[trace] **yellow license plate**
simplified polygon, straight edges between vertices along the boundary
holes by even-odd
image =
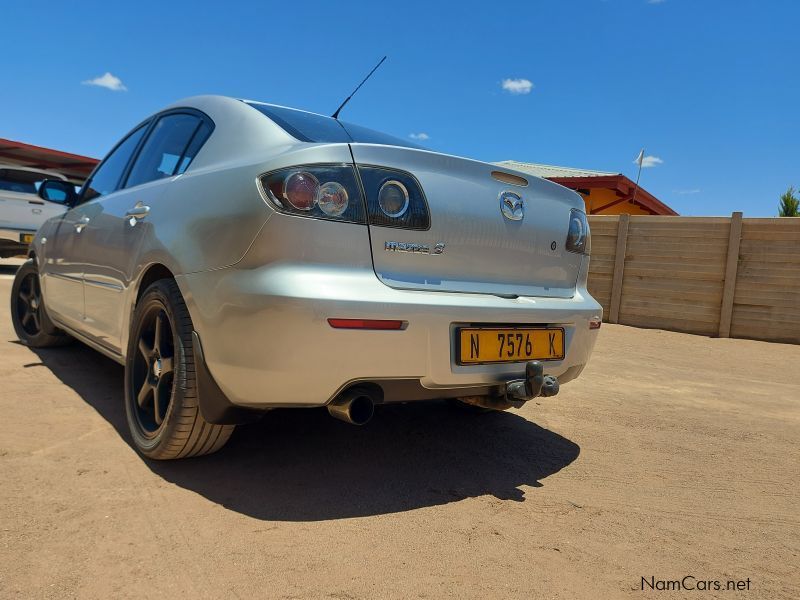
[[[461,328],[457,330],[458,350],[458,364],[476,364],[514,362],[533,360],[560,360],[564,358],[564,328],[538,328],[519,327],[515,328]]]
[[[33,241],[34,237],[34,234],[28,233],[22,233],[24,234],[20,234],[20,242],[24,244],[29,244]]]

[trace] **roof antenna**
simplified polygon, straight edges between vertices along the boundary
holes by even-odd
[[[353,91],[341,104],[333,114],[331,118],[338,120],[338,116],[340,112],[343,108],[350,100],[360,88],[372,75],[385,60],[386,60],[387,56],[384,56],[355,89]]]

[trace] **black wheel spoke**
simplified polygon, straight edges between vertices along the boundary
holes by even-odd
[[[163,345],[162,340],[163,327],[162,323],[163,319],[161,311],[156,317],[155,326],[154,347],[156,351],[160,353]]]
[[[137,397],[137,402],[140,408],[144,408],[148,398],[155,390],[149,379],[145,378],[145,379],[140,388]]]
[[[41,330],[41,327],[40,320],[38,312],[34,312],[30,314],[33,320],[34,326],[37,332]]]
[[[153,348],[145,341],[143,337],[140,337],[138,344],[139,351],[146,362],[150,360],[151,356],[153,353]]]
[[[18,294],[18,297],[21,302],[26,306],[30,306],[31,298],[30,294],[21,290]]]
[[[26,327],[33,317],[33,316],[32,312],[28,309],[26,309],[22,317],[21,321],[22,327]]]

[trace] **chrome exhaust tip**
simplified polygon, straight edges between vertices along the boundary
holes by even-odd
[[[363,425],[370,421],[374,413],[374,401],[372,396],[367,390],[356,388],[352,388],[343,392],[332,401],[327,407],[330,415],[333,417],[354,425]]]

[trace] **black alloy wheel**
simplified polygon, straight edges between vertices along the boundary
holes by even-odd
[[[10,300],[11,318],[15,332],[22,343],[33,348],[40,348],[64,345],[71,342],[72,338],[53,324],[47,313],[44,297],[36,264],[34,259],[28,259],[17,271],[12,287]]]
[[[153,283],[144,290],[135,307],[130,329],[125,362],[125,407],[127,420],[135,448],[146,457],[161,460],[198,456],[215,452],[225,444],[234,430],[234,425],[211,424],[205,420],[200,409],[194,350],[192,338],[194,329],[188,309],[177,284],[173,279],[162,279]]]
[[[42,325],[40,313],[41,301],[41,290],[38,275],[34,270],[23,275],[19,284],[17,292],[16,315],[21,327],[28,336],[33,337],[39,335],[42,331]]]
[[[143,316],[137,342],[137,351],[133,359],[132,385],[136,400],[136,417],[143,432],[149,437],[155,435],[162,426],[172,400],[175,374],[175,332],[167,312],[155,304]]]

